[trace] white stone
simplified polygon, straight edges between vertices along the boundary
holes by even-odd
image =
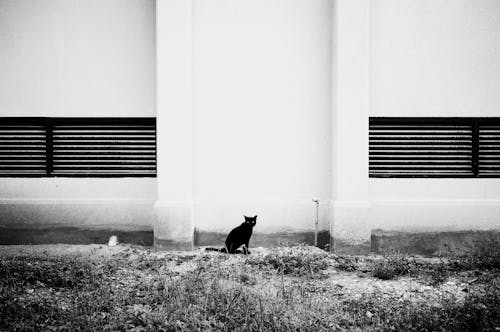
[[[114,235],[112,235],[109,240],[108,243],[109,246],[115,246],[119,243],[118,241],[118,237]]]

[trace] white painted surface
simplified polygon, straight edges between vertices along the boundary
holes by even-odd
[[[98,117],[152,117],[156,116],[155,103],[155,9],[153,0],[45,0],[41,1],[25,0],[1,0],[0,5],[0,116]],[[153,221],[152,205],[156,199],[156,178],[115,178],[111,179],[95,178],[0,178],[0,224],[39,224],[94,225],[101,224],[151,228]]]
[[[66,178],[56,177],[54,178],[0,178],[0,200],[110,200],[155,200],[157,196],[156,191],[156,178]]]
[[[203,231],[216,231],[224,233],[228,233],[231,229],[240,224],[244,221],[244,215],[249,216],[257,215],[257,223],[254,230],[261,233],[298,232],[313,231],[316,219],[316,204],[310,199],[270,199],[250,200],[246,199],[216,200],[205,199],[203,200],[196,200],[194,204],[194,219],[197,221],[203,221],[196,224],[197,228]],[[329,198],[321,199],[318,211],[319,217],[318,230],[328,230],[330,218],[330,202]]]
[[[457,200],[500,199],[500,179],[489,179],[485,178],[475,179],[441,179],[437,178],[421,179],[395,179],[371,178],[369,181],[370,196],[372,200]]]
[[[495,0],[474,1],[468,0],[374,0],[371,7],[371,101],[370,116],[467,116],[471,117],[490,116],[500,116],[500,20],[500,2]],[[481,229],[500,229],[500,179],[384,179],[370,178],[369,183],[370,212],[367,219],[370,229],[380,228],[388,230],[427,231]]]
[[[333,97],[333,159],[334,171],[333,175],[332,220],[330,227],[330,233],[343,239],[355,240],[369,238],[370,226],[367,221],[368,177],[368,118],[370,103],[370,66],[369,57],[370,35],[369,24],[370,4],[369,0],[335,0],[334,5],[334,34],[333,73],[334,81],[332,93]]]
[[[192,144],[193,140],[192,95],[192,67],[191,63],[192,55],[192,6],[190,0],[157,0],[157,89],[157,152],[157,172],[159,200],[172,201],[188,201],[192,199]]]
[[[58,200],[43,199],[35,200],[24,199],[20,200],[0,200],[0,228],[28,228],[73,227],[96,229],[100,228],[122,230],[153,230],[154,219],[153,206],[155,201],[147,200],[136,200],[132,199],[86,200],[79,199],[75,200]]]
[[[138,230],[151,230],[153,226],[153,206],[156,199],[156,178],[6,178],[0,178],[0,226],[17,227],[59,225],[93,227],[100,226],[110,228]]]
[[[413,199],[409,200],[400,199],[396,200],[376,200],[372,201],[368,220],[371,225],[371,229],[380,229],[394,231],[419,232],[462,231],[500,229],[500,199],[481,199],[465,199],[461,200],[457,199],[449,200],[442,199],[438,200],[431,199],[417,200]]]
[[[32,116],[129,117],[155,116],[155,0],[44,0],[1,0],[0,6],[0,116]]]
[[[500,0],[372,0],[371,30],[372,72],[372,106],[370,112],[370,116],[499,116],[500,94]]]
[[[158,200],[155,204],[155,239],[177,242],[192,243],[193,237],[192,202],[192,147],[193,143],[192,92],[192,0],[158,0],[156,24],[157,44],[157,123],[158,130],[157,139],[157,178]]]
[[[332,15],[331,0],[279,0],[270,2],[263,0],[194,0],[193,56],[194,112],[193,178],[195,206],[195,226],[204,229],[215,227],[229,228],[241,223],[243,214],[259,214],[256,230],[260,232],[278,228],[284,229],[289,225],[313,228],[314,197],[331,197],[331,26]]]

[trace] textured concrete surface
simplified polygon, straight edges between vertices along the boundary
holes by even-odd
[[[182,241],[170,240],[160,239],[155,237],[154,240],[154,246],[155,248],[160,250],[175,251],[189,251],[193,250],[193,242],[191,241]]]
[[[491,241],[500,242],[500,232],[496,230],[486,231],[460,231],[438,232],[423,232],[419,233],[409,232],[389,232],[381,230],[373,230],[371,237],[371,251],[374,253],[382,253],[397,252],[414,254],[418,254],[426,256],[432,256],[450,253],[461,253],[469,251]]]
[[[117,236],[119,243],[124,243],[151,246],[153,245],[153,230],[120,230],[109,228],[85,228],[77,227],[55,226],[57,227],[33,228],[0,228],[0,245],[14,245],[37,244],[53,244],[57,243],[74,244],[107,244],[110,237],[113,235]]]
[[[254,232],[250,240],[250,247],[269,247],[288,246],[300,244],[314,245],[314,232],[285,232],[263,233]],[[195,229],[194,236],[194,246],[208,246],[223,247],[227,235],[226,233],[205,231],[197,229]],[[324,248],[328,246],[330,236],[328,231],[320,231],[318,234],[318,245],[320,248]]]

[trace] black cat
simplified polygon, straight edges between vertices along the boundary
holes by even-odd
[[[216,251],[226,253],[235,254],[239,253],[250,254],[249,249],[248,251],[249,241],[252,234],[253,228],[256,224],[257,215],[253,217],[244,216],[245,220],[246,221],[239,226],[230,231],[226,239],[225,244],[225,248],[218,249],[216,248],[206,248],[205,251]],[[242,246],[242,251],[238,249]]]

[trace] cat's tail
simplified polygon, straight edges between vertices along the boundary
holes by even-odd
[[[209,247],[204,249],[206,250],[204,251],[215,251],[223,253],[227,253],[227,252],[226,248],[215,248]]]

